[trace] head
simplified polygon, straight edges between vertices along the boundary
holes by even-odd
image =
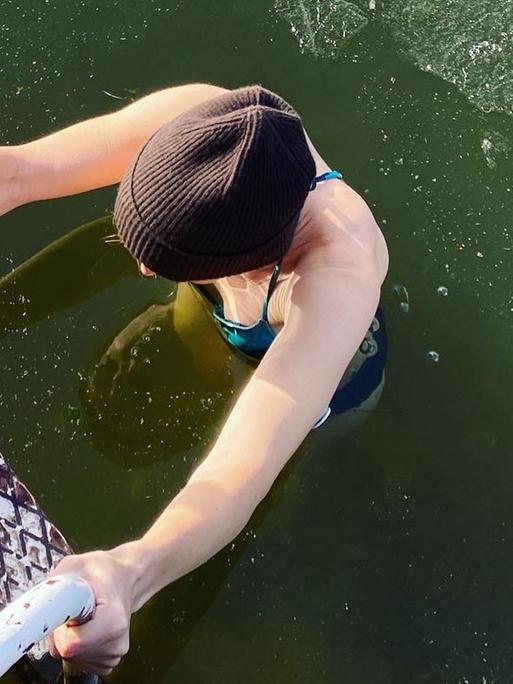
[[[277,95],[259,86],[251,86],[227,93],[199,105],[162,127],[146,144],[135,159],[121,183],[115,205],[114,218],[121,240],[139,263],[143,275],[157,274],[175,281],[208,281],[257,269],[280,260],[290,247],[299,216],[315,174],[315,164],[309,149],[300,118],[291,106]]]

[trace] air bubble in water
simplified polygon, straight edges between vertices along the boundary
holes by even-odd
[[[447,297],[449,293],[448,288],[444,286],[439,286],[437,289],[438,296],[439,295],[443,297]]]
[[[428,360],[429,361],[433,363],[438,363],[440,359],[439,353],[438,352],[434,350],[429,350],[426,355]]]
[[[497,166],[497,162],[502,158],[508,158],[510,151],[510,145],[507,139],[499,133],[495,131],[488,131],[486,135],[481,142],[481,148],[487,164],[490,169],[494,170]]]
[[[405,286],[400,284],[396,284],[393,288],[394,295],[399,305],[400,310],[404,312],[404,313],[408,313],[410,309],[410,303],[409,294]]]

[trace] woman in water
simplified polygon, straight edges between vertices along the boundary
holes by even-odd
[[[113,215],[120,240],[134,257],[143,276],[162,276],[178,282],[190,282],[212,306],[219,330],[230,346],[257,360],[258,366],[241,392],[212,446],[185,486],[141,538],[111,549],[66,558],[57,570],[84,576],[93,586],[98,604],[94,620],[80,627],[63,627],[54,634],[53,654],[70,660],[83,670],[106,675],[128,650],[130,617],[160,589],[199,566],[237,536],[309,431],[334,415],[363,404],[382,382],[385,343],[383,321],[376,311],[389,260],[384,239],[365,201],[332,170],[312,145],[295,110],[279,96],[257,85],[230,91],[206,83],[174,87],[149,95],[117,112],[80,123],[25,145],[0,148],[0,214],[32,201],[66,196],[121,182]]]

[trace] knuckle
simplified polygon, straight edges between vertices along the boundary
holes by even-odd
[[[54,634],[54,643],[57,654],[62,658],[68,660],[74,659],[80,656],[83,650],[83,645],[81,641],[75,637],[74,637],[68,632],[62,632],[58,629]]]
[[[62,656],[63,650],[67,643],[66,639],[61,633],[61,629],[57,629],[52,636],[53,646],[60,656]],[[52,646],[52,642],[51,643]]]
[[[106,636],[106,641],[118,641],[123,639],[126,629],[127,628],[120,624],[110,625],[107,631]]]
[[[47,645],[48,651],[50,653],[51,657],[55,659],[59,658],[59,654],[57,649],[54,643],[53,637],[49,637]]]
[[[69,555],[61,560],[53,570],[51,571],[50,576],[61,575],[59,574],[73,573],[74,569],[80,568],[80,561],[77,556],[73,555]]]
[[[110,618],[110,624],[108,630],[110,639],[123,639],[125,636],[129,628],[129,621],[125,611],[120,607],[117,609],[113,609]]]
[[[70,660],[74,658],[79,654],[79,650],[77,647],[77,645],[70,642],[65,642],[59,646],[58,649],[61,657],[66,660]]]

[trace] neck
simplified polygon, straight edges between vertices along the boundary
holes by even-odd
[[[304,251],[310,248],[315,239],[317,232],[313,229],[313,225],[310,217],[310,205],[309,207],[308,197],[300,217],[291,246],[281,261],[281,273],[287,273],[292,272],[295,268],[296,264]],[[214,283],[219,290],[218,284],[223,284],[233,287],[242,286],[249,283],[258,284],[268,280],[277,262],[274,262],[265,266],[239,274],[225,277],[215,280]]]

